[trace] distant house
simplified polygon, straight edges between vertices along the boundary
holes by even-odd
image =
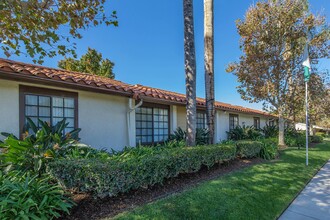
[[[4,59],[0,59],[0,131],[5,131],[20,136],[28,116],[37,123],[38,119],[54,124],[65,117],[69,123],[69,130],[78,127],[82,129],[80,136],[82,142],[97,148],[111,148],[119,150],[126,146],[135,146],[139,144],[151,144],[165,140],[179,127],[185,129],[186,125],[185,95],[173,92],[140,85],[132,85],[108,78],[23,63]],[[268,121],[273,122],[274,118],[266,112],[220,102],[216,102],[215,141],[218,142],[227,138],[226,131],[238,125],[253,125],[258,128],[262,128]],[[198,98],[197,128],[206,128],[205,99]]]
[[[323,127],[315,125],[313,125],[312,128],[310,126],[310,133],[312,134],[316,132],[323,132],[328,134],[329,132],[330,134],[330,128]],[[295,126],[296,130],[306,131],[306,124],[304,123],[296,123]]]

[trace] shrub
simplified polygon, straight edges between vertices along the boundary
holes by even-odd
[[[316,132],[315,136],[316,134],[316,136],[320,136],[324,138],[327,137],[326,133],[324,132]]]
[[[252,158],[258,156],[258,154],[259,154],[263,144],[261,142],[257,141],[241,140],[243,141],[238,141],[236,142],[237,150],[237,154],[242,158]]]
[[[311,139],[311,143],[322,143],[323,141],[323,137],[322,136],[314,135],[309,137],[311,138],[310,141]]]
[[[278,135],[278,126],[275,125],[273,126],[266,124],[267,125],[263,127],[262,131],[264,135],[265,138],[270,138],[277,137]]]
[[[286,136],[285,139],[286,145],[289,147],[297,147],[299,149],[305,147],[306,143],[306,139],[305,135],[299,133],[295,136]]]
[[[228,133],[227,131],[228,139],[231,140],[255,140],[261,137],[262,135],[260,131],[254,128],[254,126],[248,126],[242,125],[244,126],[237,126],[233,129],[231,129]]]
[[[196,145],[204,145],[208,144],[209,132],[209,130],[207,129],[196,129]],[[169,141],[174,140],[175,140],[179,142],[181,141],[185,141],[186,139],[186,130],[185,132],[182,128],[178,127],[174,133],[170,135]]]
[[[65,153],[65,149],[78,141],[78,134],[81,129],[76,129],[64,135],[64,129],[69,125],[65,121],[65,119],[61,121],[54,126],[51,126],[45,122],[39,120],[39,123],[42,125],[40,130],[28,117],[28,120],[27,130],[31,129],[34,133],[30,134],[26,133],[24,139],[20,140],[12,134],[4,133],[0,133],[7,138],[5,138],[4,142],[0,144],[0,148],[3,148],[3,151],[0,155],[0,162],[3,167],[5,167],[7,171],[14,169],[26,171],[28,170],[36,172],[40,174],[44,172],[48,162],[56,158],[61,158]]]
[[[271,160],[277,158],[278,156],[278,144],[277,139],[271,138],[267,138],[269,139],[264,139],[258,140],[262,143],[262,147],[260,151],[259,157],[267,160]]]
[[[115,155],[105,162],[97,159],[63,160],[52,161],[49,165],[49,173],[63,184],[67,189],[76,189],[83,192],[90,192],[99,197],[110,196],[114,196],[119,193],[124,192],[141,187],[147,187],[159,183],[163,183],[164,179],[176,176],[181,173],[188,173],[197,172],[203,165],[210,167],[216,163],[220,163],[234,159],[236,156],[236,147],[233,145],[216,145],[212,146],[204,146],[177,148],[153,148],[141,147],[133,149],[128,147],[123,153]]]
[[[49,183],[49,178],[45,177],[37,178],[37,176],[32,176],[28,173],[14,172],[13,171],[7,174],[0,173],[0,180],[1,184],[0,189],[0,219],[51,219],[60,217],[60,213],[64,212],[69,213],[69,209],[75,204],[66,198],[63,191],[59,185]]]

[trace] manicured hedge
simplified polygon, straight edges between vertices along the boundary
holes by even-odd
[[[323,137],[318,135],[312,135],[314,136],[310,136],[310,139],[312,143],[322,143],[323,141]]]
[[[263,145],[261,142],[257,141],[241,140],[243,141],[237,141],[236,143],[237,149],[237,153],[239,157],[244,158],[252,158],[258,156],[260,152]]]
[[[141,187],[151,186],[157,183],[162,183],[165,178],[174,177],[181,173],[188,173],[197,172],[204,165],[211,167],[216,163],[220,163],[234,159],[236,156],[236,146],[232,145],[216,145],[212,146],[206,146],[175,148],[152,149],[143,148],[129,151],[118,156],[113,157],[108,160],[91,159],[69,160],[60,160],[50,163],[48,170],[50,174],[61,182],[67,189],[73,189],[84,192],[90,192],[99,197],[110,196],[114,196],[119,193],[124,192]]]

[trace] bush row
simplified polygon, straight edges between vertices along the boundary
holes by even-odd
[[[140,151],[147,151],[148,153],[137,154],[139,150],[133,150],[107,160],[91,159],[69,160],[61,160],[55,161],[49,164],[49,173],[68,189],[76,189],[80,191],[92,193],[100,197],[108,196],[114,196],[121,192],[126,192],[132,189],[136,189],[140,187],[144,187],[151,186],[157,183],[162,183],[165,178],[174,177],[181,173],[188,173],[197,172],[203,165],[210,167],[217,163],[221,163],[232,160],[236,157],[236,146],[232,145],[216,145],[207,147],[203,146],[179,148],[165,148],[152,150],[141,147]]]
[[[65,159],[55,161],[49,164],[48,172],[68,189],[74,189],[78,191],[91,193],[98,197],[115,196],[120,193],[141,187],[147,187],[158,183],[162,184],[166,178],[175,177],[181,173],[191,173],[199,171],[203,165],[209,167],[217,163],[221,163],[232,160],[237,157],[246,158],[250,158],[259,156],[265,159],[274,159],[277,155],[277,145],[266,139],[261,141],[241,141],[234,143],[221,144],[209,146],[185,147],[167,148],[169,147],[147,147],[127,148],[122,152],[105,159],[94,158],[69,160]]]

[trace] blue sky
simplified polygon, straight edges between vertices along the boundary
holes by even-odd
[[[118,14],[119,27],[110,27],[102,26],[82,31],[83,39],[76,41],[78,48],[77,52],[78,56],[84,54],[88,47],[94,48],[103,54],[103,56],[115,62],[116,79],[127,83],[144,85],[178,92],[185,93],[184,63],[183,52],[183,27],[182,0],[141,0],[137,1],[127,0],[108,0],[105,9],[109,11],[116,10]],[[242,18],[250,5],[258,1],[248,0],[214,0],[215,22],[215,90],[216,100],[229,103],[259,109],[263,108],[261,103],[249,103],[242,100],[236,90],[236,77],[224,71],[228,63],[238,60],[241,53],[239,49],[239,38],[235,25],[235,20]],[[197,93],[198,97],[204,97],[203,38],[203,0],[194,0],[194,5],[197,72]],[[312,12],[321,12],[326,15],[329,22],[330,14],[330,0],[310,0]],[[45,59],[44,66],[57,67],[57,62],[64,57],[56,57],[51,59]],[[22,56],[18,57],[13,56],[9,58],[25,62],[31,62],[31,58]],[[329,61],[321,63],[319,68],[330,68]],[[6,57],[2,53],[0,57]]]

